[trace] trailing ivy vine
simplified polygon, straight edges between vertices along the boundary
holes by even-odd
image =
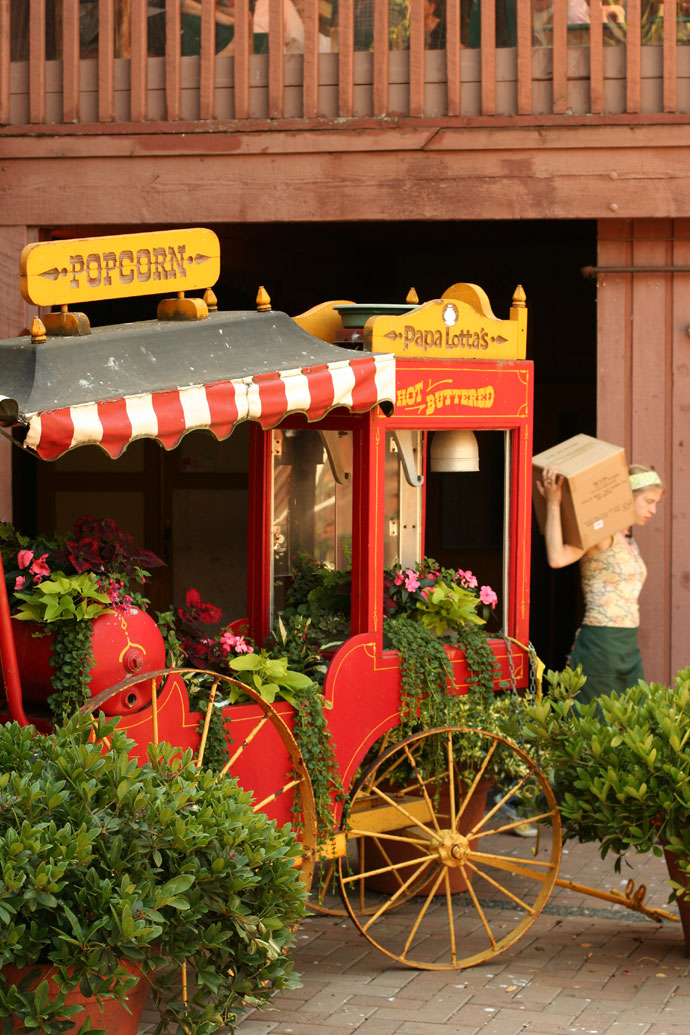
[[[399,651],[401,679],[399,734],[401,738],[423,730],[446,726],[458,726],[506,735],[512,722],[516,702],[511,694],[495,693],[500,674],[498,662],[484,631],[478,626],[464,626],[454,631],[452,646],[465,650],[468,682],[468,693],[460,693],[454,681],[452,667],[444,648],[444,642],[428,628],[412,618],[403,615],[384,619],[384,633],[388,645]],[[516,753],[499,746],[493,754],[488,772],[501,783],[523,773]],[[467,772],[472,773],[483,761],[480,744],[473,734],[459,734],[454,736],[454,750]],[[428,743],[429,753],[419,755],[418,762],[429,773],[444,770],[446,762],[440,740],[433,738]]]
[[[339,773],[337,760],[324,709],[324,700],[318,687],[314,684],[295,701],[294,736],[309,773],[315,800],[317,831],[317,844],[325,844],[335,833],[334,821],[335,805],[344,802],[346,797]],[[292,811],[295,822],[299,827],[302,806],[299,795],[295,794]]]
[[[53,627],[54,635],[51,652],[51,661],[53,668],[51,676],[51,684],[54,692],[48,699],[48,704],[56,722],[63,723],[80,709],[90,698],[89,679],[94,660],[92,645],[92,636],[93,626],[91,621],[74,621],[56,622]]]

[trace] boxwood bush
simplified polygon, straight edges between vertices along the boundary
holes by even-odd
[[[252,810],[250,796],[233,781],[196,767],[191,757],[165,745],[149,749],[149,762],[142,767],[128,756],[131,743],[112,721],[77,716],[47,737],[15,723],[0,727],[0,967],[52,964],[64,992],[78,986],[85,995],[125,997],[134,980],[124,965],[133,963],[146,973],[162,1018],[158,1030],[205,1035],[233,1022],[237,1009],[266,1002],[273,989],[298,984],[288,955],[294,923],[303,915],[305,891],[293,863],[298,850],[292,833]],[[0,969],[0,1031],[13,1032],[12,1015],[21,1021],[21,1031],[57,1035],[79,1024],[79,1015],[70,1018],[62,995],[49,997],[45,981],[31,991],[21,982],[13,985]],[[187,962],[188,1002],[182,1003],[179,966]]]

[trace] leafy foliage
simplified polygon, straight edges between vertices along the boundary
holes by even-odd
[[[621,858],[627,850],[660,852],[666,846],[679,853],[686,853],[690,841],[690,667],[678,672],[673,687],[641,681],[623,693],[612,693],[588,704],[579,703],[575,694],[584,682],[579,665],[577,670],[546,674],[552,693],[525,709],[524,734],[533,744],[544,745],[552,763],[566,837],[599,842],[602,858],[610,852],[617,854],[616,869],[620,870]]]
[[[92,626],[85,622],[66,622],[60,624],[55,631],[52,647],[51,659],[53,667],[51,681],[54,692],[48,699],[48,704],[55,720],[59,723],[64,723],[88,701],[90,696],[90,676],[94,661],[92,646]]]
[[[421,623],[434,631],[437,635],[441,635],[448,629],[457,629],[467,624],[483,625],[485,620],[476,614],[477,598],[471,591],[456,584],[449,584],[439,579],[427,594],[425,599],[417,603]]]
[[[462,632],[468,639],[465,647],[469,687],[468,692],[462,694],[454,683],[452,667],[442,640],[423,624],[402,615],[398,617],[384,619],[384,633],[388,642],[400,653],[401,681],[400,726],[398,735],[402,738],[423,730],[446,726],[463,726],[508,736],[517,706],[512,694],[496,692],[498,686],[496,658],[483,630],[476,626],[469,626]],[[502,785],[522,773],[522,763],[513,751],[497,747],[486,773]],[[484,755],[478,753],[478,741],[470,735],[459,733],[454,737],[454,749],[468,775],[477,770],[484,760]],[[429,745],[437,754],[433,757],[420,757],[420,765],[430,773],[441,770],[445,763],[440,740],[430,740]]]
[[[0,868],[4,890],[0,904],[0,966],[54,965],[64,991],[79,986],[85,994],[100,996],[125,995],[133,980],[122,964],[134,963],[148,974],[162,1023],[193,1035],[206,1035],[231,1022],[240,1006],[265,1002],[273,990],[296,983],[286,953],[292,942],[291,927],[304,911],[304,888],[293,863],[296,852],[293,835],[252,810],[249,797],[231,778],[218,780],[211,771],[197,770],[190,756],[165,745],[150,750],[150,761],[142,767],[128,757],[131,742],[109,722],[78,717],[45,738],[15,723],[0,728]],[[15,1014],[29,1029],[55,1035],[67,1029],[60,996],[50,1001],[41,987],[34,993],[12,985],[0,973],[0,1018]],[[189,1004],[181,1003],[178,982],[166,971],[186,961],[190,972]]]
[[[110,597],[99,589],[96,577],[91,572],[69,577],[58,571],[28,591],[20,591],[15,594],[20,603],[14,617],[19,620],[46,623],[62,621],[85,622],[113,610]]]

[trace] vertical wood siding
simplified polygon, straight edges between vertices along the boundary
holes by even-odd
[[[598,278],[598,435],[605,440],[625,446],[628,461],[654,466],[664,479],[667,492],[654,520],[635,532],[648,568],[648,578],[641,599],[640,641],[647,679],[668,680],[680,667],[688,664],[687,631],[690,624],[690,438],[686,405],[690,392],[689,344],[687,329],[690,319],[690,272],[666,272],[658,267],[690,267],[690,220],[606,220],[599,223],[598,267],[653,267],[652,272],[600,272]]]

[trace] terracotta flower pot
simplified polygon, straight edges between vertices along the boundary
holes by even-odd
[[[677,883],[685,886],[690,892],[690,877],[680,867],[679,856],[665,849],[664,853],[670,878]],[[685,942],[687,955],[690,955],[690,898],[675,900],[679,911]]]
[[[466,834],[478,823],[486,810],[486,800],[488,791],[492,784],[488,781],[481,781],[462,815],[459,827],[459,833]],[[419,847],[401,842],[386,840],[382,842],[391,863],[400,863],[418,857],[422,859],[426,853]],[[389,873],[369,877],[366,881],[366,885],[369,890],[392,895],[399,887],[399,883],[394,873]],[[366,847],[365,870],[369,870],[389,865],[372,838],[366,838]],[[468,884],[459,867],[451,866],[449,872],[451,894],[457,894],[467,890]],[[444,826],[444,817],[450,816],[450,800],[447,792],[442,789],[436,814],[440,825]],[[436,879],[436,874],[414,891],[415,896],[428,895]],[[420,832],[417,827],[402,828],[398,833],[407,833],[412,837],[419,837]],[[442,881],[435,894],[437,896],[446,894],[445,881]]]
[[[140,980],[128,993],[126,1007],[115,998],[102,1000],[102,1010],[95,998],[83,996],[78,987],[66,994],[66,1004],[71,1005],[77,1004],[85,1007],[83,1011],[76,1015],[72,1026],[67,1032],[76,1032],[88,1016],[93,1027],[103,1029],[110,1035],[136,1035],[149,989],[148,983],[142,975],[140,970],[133,965],[125,963],[126,968]],[[8,982],[17,985],[32,971],[37,972],[30,988],[36,988],[44,979],[48,981],[50,999],[61,991],[54,978],[55,968],[48,965],[19,968],[8,966],[1,971]],[[13,1017],[14,1032],[18,1032],[22,1022]]]

